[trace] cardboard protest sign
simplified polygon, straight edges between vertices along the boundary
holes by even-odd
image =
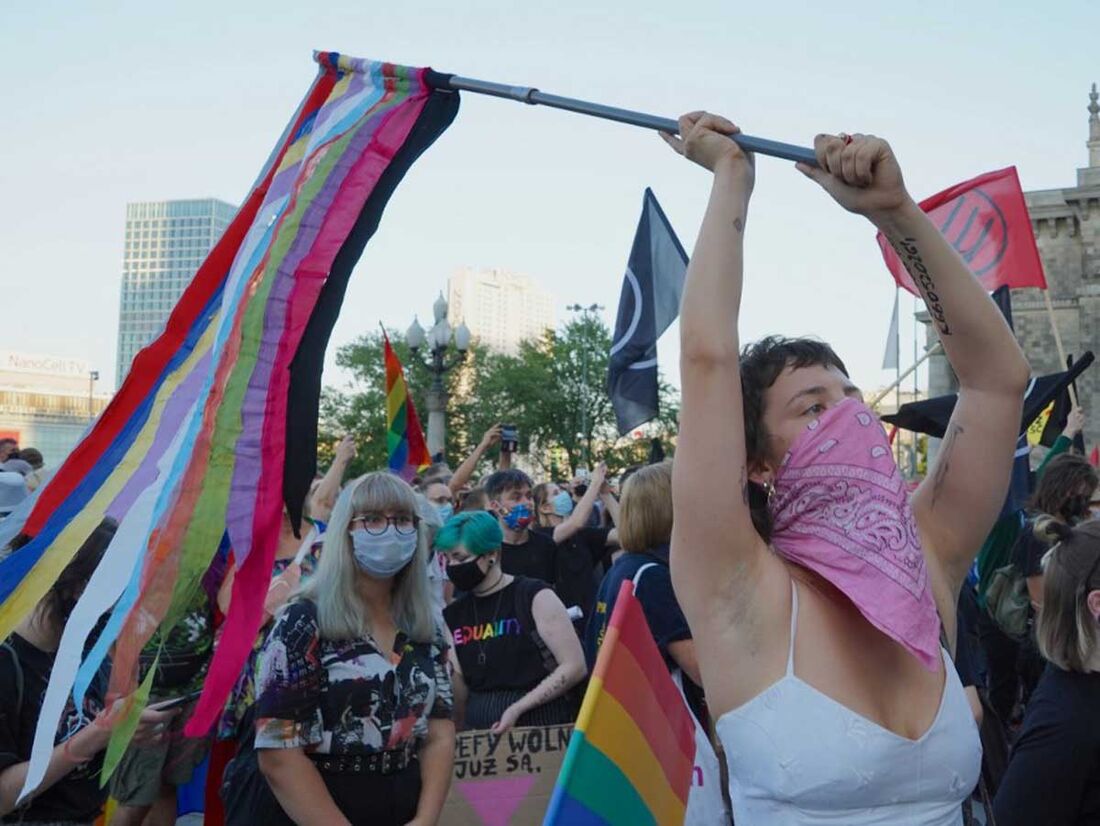
[[[500,736],[487,731],[470,731],[457,734],[453,782],[439,822],[445,826],[537,826],[541,824],[572,733],[572,725],[515,728]]]

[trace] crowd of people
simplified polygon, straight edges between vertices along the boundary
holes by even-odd
[[[208,754],[207,823],[436,824],[451,783],[457,732],[573,723],[623,582],[631,580],[656,646],[727,778],[722,822],[740,824],[1100,824],[1100,526],[1097,470],[1071,447],[1086,420],[1077,409],[1039,468],[1028,508],[1003,510],[1030,370],[1009,328],[963,262],[909,198],[889,144],[870,136],[817,136],[817,167],[799,167],[845,209],[869,217],[895,247],[919,283],[960,386],[958,403],[934,465],[911,496],[884,433],[833,348],[815,339],[770,337],[742,349],[739,337],[743,239],[754,178],[753,160],[728,139],[738,128],[722,118],[693,112],[667,142],[713,174],[712,192],[685,284],[681,313],[682,411],[675,457],[610,475],[604,464],[566,479],[533,480],[505,450],[489,470],[502,430],[492,427],[457,469],[438,463],[410,484],[382,469],[346,481],[356,445],[342,439],[329,470],[310,488],[301,531],[284,512],[260,633],[215,730],[202,740],[184,740],[181,726],[203,680],[235,587],[229,556],[218,555],[180,623],[146,647],[141,676],[156,668],[136,735],[106,788],[97,779],[115,716],[106,702],[106,664],[78,710],[69,702],[43,784],[18,806],[40,705],[64,623],[117,528],[108,518],[93,532],[42,602],[0,649],[0,821],[28,823],[92,823],[111,794],[117,802],[114,823],[162,825],[174,822],[176,790]],[[35,470],[33,452],[0,441],[0,476]]]

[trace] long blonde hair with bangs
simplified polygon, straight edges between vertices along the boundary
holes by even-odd
[[[368,513],[396,511],[416,516],[419,512],[413,488],[390,472],[372,472],[354,480],[346,486],[333,509],[324,537],[319,563],[313,576],[299,593],[300,597],[315,602],[320,635],[325,639],[346,640],[362,638],[371,631],[369,610],[356,589],[356,580],[359,570],[355,561],[349,529],[352,519]],[[411,562],[394,577],[392,582],[393,618],[398,629],[415,642],[432,642],[436,633],[432,611],[427,570],[429,547],[426,531],[420,530],[417,550]]]

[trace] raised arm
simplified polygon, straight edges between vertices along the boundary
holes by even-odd
[[[607,466],[602,462],[593,473],[585,494],[577,504],[570,516],[555,528],[553,532],[553,541],[559,545],[565,542],[587,525],[596,501],[600,497],[601,489],[606,483]]]
[[[335,450],[333,461],[328,470],[313,492],[310,504],[311,517],[327,521],[339,495],[344,477],[350,464],[356,457],[357,451],[353,437],[348,433],[342,437]]]
[[[748,204],[754,181],[753,162],[727,136],[740,131],[726,119],[695,112],[680,119],[680,138],[664,137],[676,151],[714,172],[710,199],[687,272],[680,312],[682,402],[676,460],[673,467],[673,499],[675,516],[671,548],[671,568],[676,595],[697,638],[707,636],[707,627],[725,622],[710,609],[749,593],[767,546],[753,528],[748,501],[748,473],[740,377],[738,321],[743,284],[743,243]],[[732,475],[740,481],[734,494],[714,481]]]
[[[485,452],[493,445],[500,442],[501,436],[501,424],[496,424],[487,431],[473,451],[455,471],[448,485],[454,495],[464,487],[472,477]]]
[[[1008,486],[1030,367],[1002,315],[957,253],[907,193],[898,164],[888,143],[873,136],[840,137],[820,134],[814,139],[819,168],[799,165],[802,172],[818,182],[842,207],[869,218],[890,242],[918,286],[960,386],[958,400],[933,469],[913,497],[913,507],[929,557],[937,562],[949,585],[956,591],[999,512]]]

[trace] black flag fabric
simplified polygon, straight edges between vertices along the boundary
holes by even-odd
[[[624,435],[640,425],[656,417],[658,409],[657,339],[678,316],[688,257],[652,191],[648,187],[644,194],[642,211],[624,277],[609,363],[608,386],[620,435]]]
[[[1032,483],[1032,476],[1030,468],[1030,447],[1026,430],[1018,437],[1008,490],[999,519],[1014,513],[1025,507],[1031,495]],[[1003,285],[993,292],[991,297],[1003,315],[1010,329],[1014,330],[1010,287]],[[1033,386],[1029,384],[1029,392]]]
[[[1051,447],[1064,430],[1067,424],[1068,417],[1072,409],[1072,405],[1068,386],[1055,400],[1054,406],[1042,432],[1039,444],[1046,447]],[[1086,452],[1082,435],[1078,434],[1074,441],[1074,449],[1082,455]],[[1072,369],[1074,362],[1071,354],[1067,359],[1067,368]],[[1075,381],[1072,385],[1075,394],[1078,393]]]
[[[957,394],[950,394],[903,405],[896,414],[882,416],[880,420],[905,429],[942,439],[957,399]],[[1092,364],[1095,358],[1092,352],[1088,351],[1067,371],[1034,378],[1028,387],[1020,431],[1022,434],[1048,404],[1055,399]]]

